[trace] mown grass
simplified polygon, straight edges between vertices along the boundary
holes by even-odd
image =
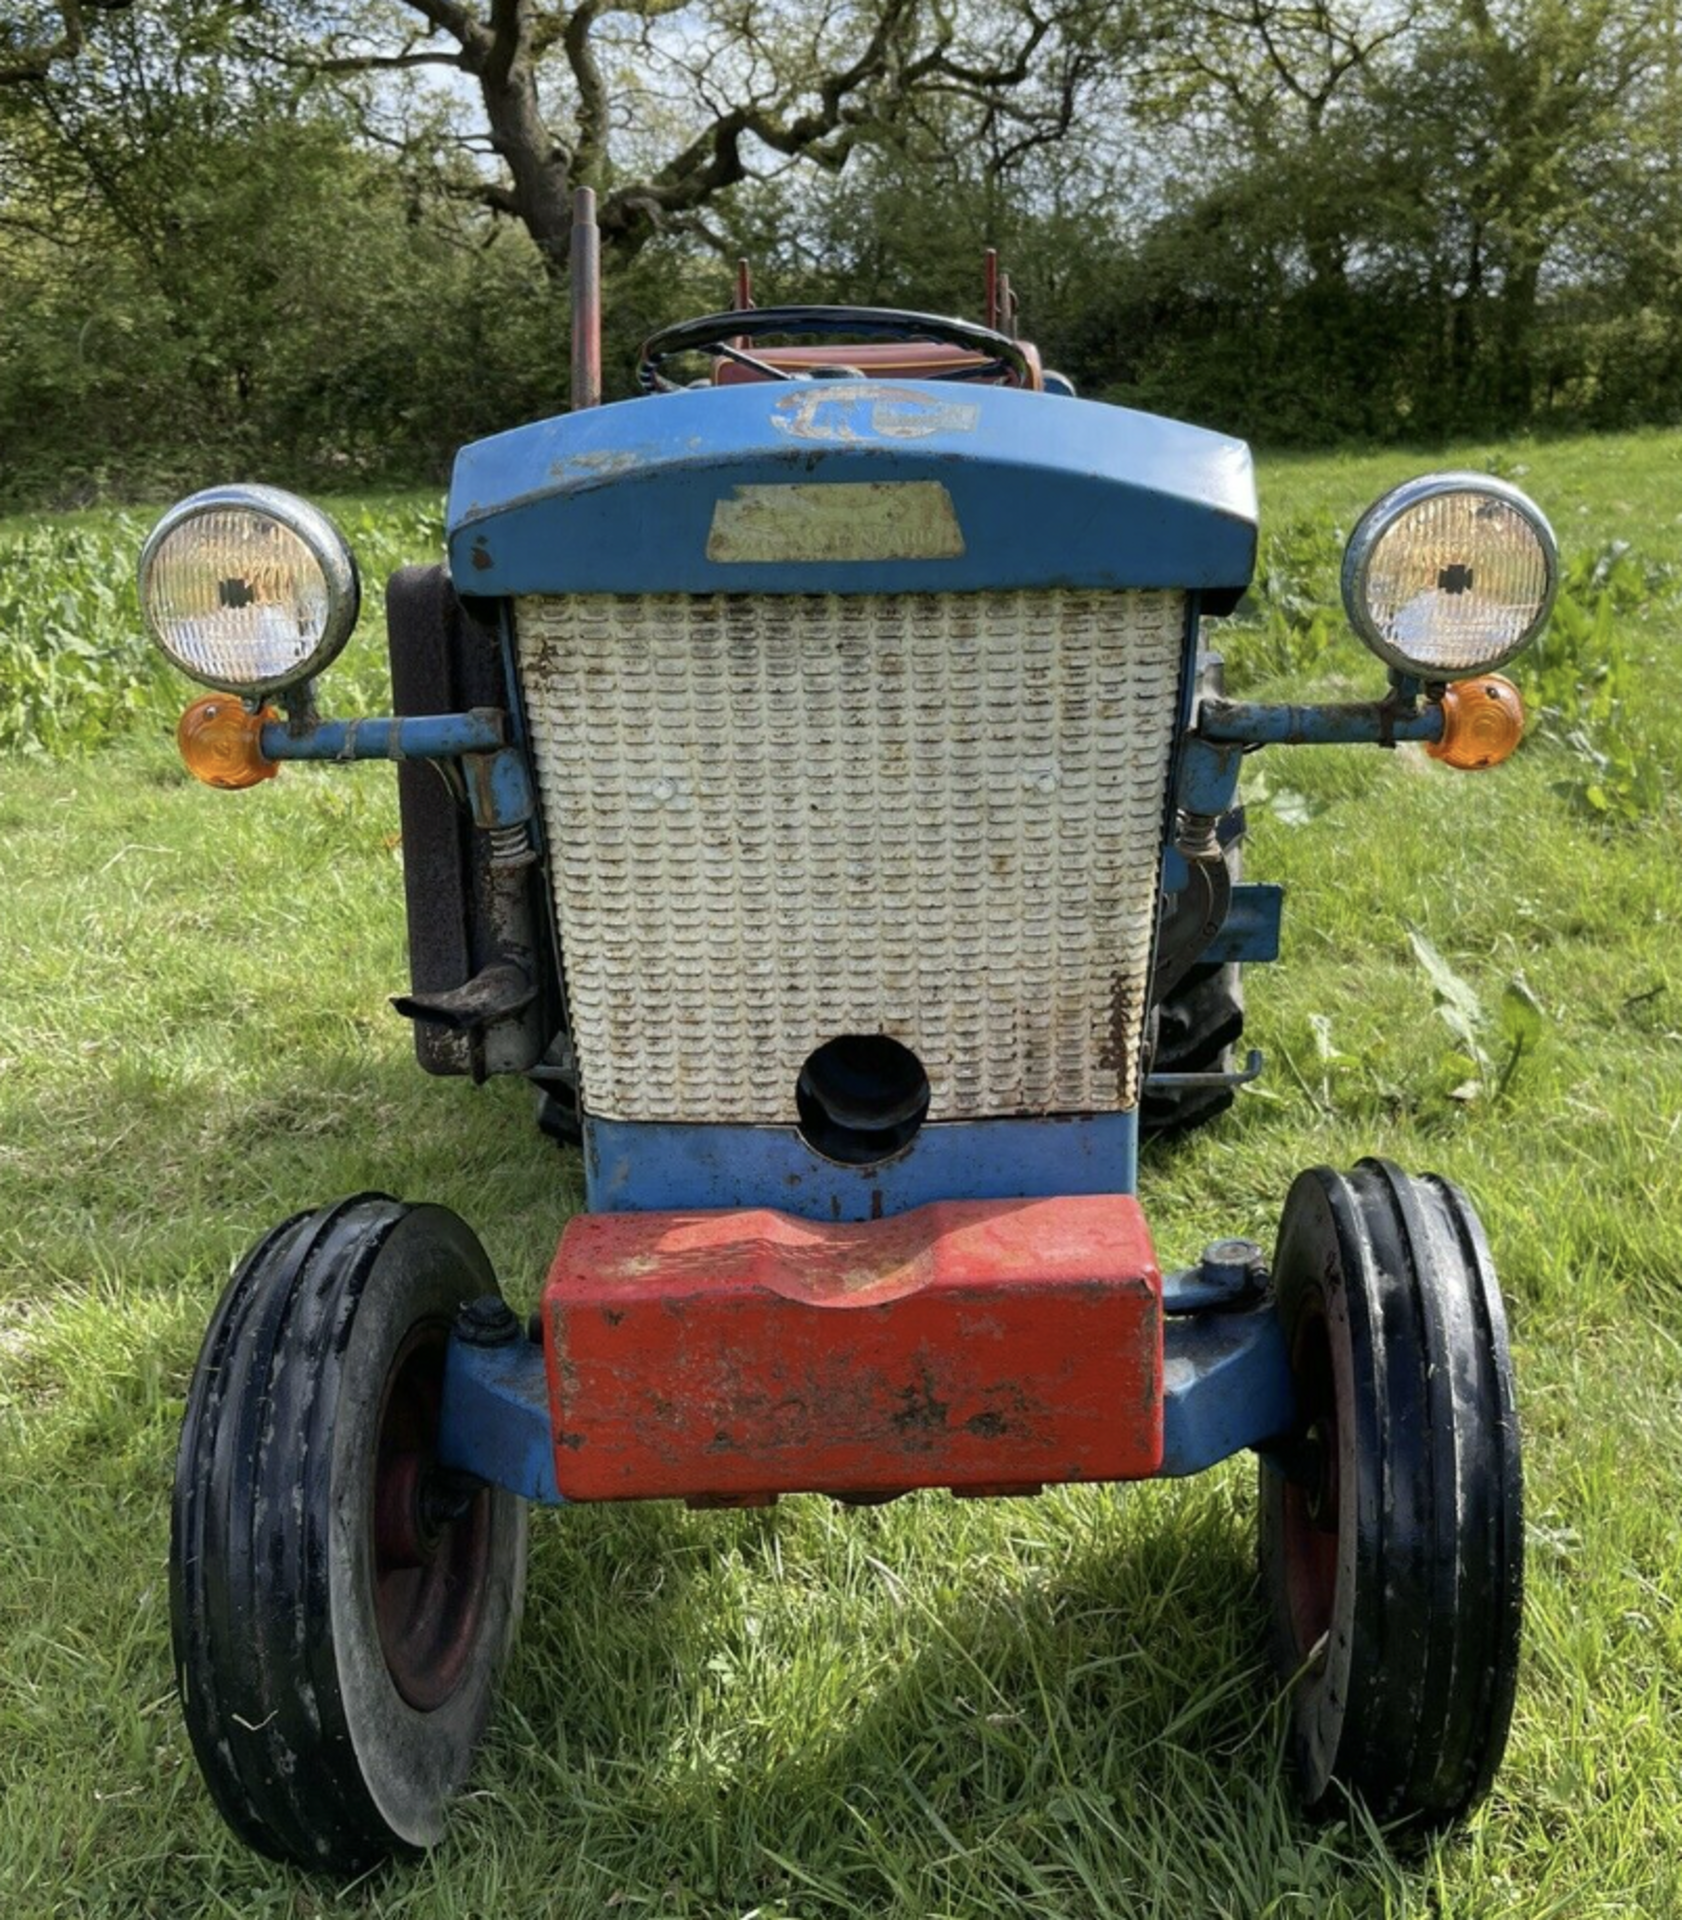
[[[1513,1746],[1491,1802],[1462,1830],[1420,1846],[1349,1816],[1313,1827],[1293,1813],[1260,1646],[1251,1471],[1240,1462],[1184,1486],[1054,1492],[1035,1502],[965,1503],[929,1494],[873,1511],[795,1499],[766,1514],[690,1514],[668,1505],[538,1516],[526,1624],[497,1725],[446,1844],[425,1862],[340,1890],[251,1857],[225,1835],[194,1772],[170,1686],[165,1571],[168,1488],[181,1395],[229,1261],[279,1214],[368,1185],[455,1205],[481,1230],[513,1297],[527,1303],[578,1187],[576,1162],[536,1136],[522,1088],[425,1081],[383,997],[404,979],[395,805],[383,770],[296,771],[243,797],[207,794],[178,770],[161,715],[96,753],[0,759],[0,1902],[7,1916],[232,1913],[1175,1916],[1665,1916],[1682,1912],[1682,890],[1675,853],[1682,742],[1682,612],[1666,597],[1620,621],[1638,691],[1615,719],[1620,738],[1665,771],[1659,815],[1609,827],[1581,802],[1580,753],[1540,738],[1498,775],[1453,777],[1410,750],[1261,755],[1248,871],[1289,885],[1284,964],[1251,978],[1251,1028],[1271,1071],[1216,1130],[1147,1159],[1143,1190],[1165,1259],[1183,1262],[1218,1231],[1268,1237],[1293,1172],[1375,1150],[1461,1180],[1482,1207],[1510,1299],[1528,1446],[1531,1591]],[[1662,435],[1502,449],[1577,550],[1622,537],[1655,566],[1682,560],[1682,451]],[[1408,935],[1419,928],[1491,1011],[1521,974],[1546,1018],[1505,1093],[1474,1096]],[[1418,464],[1389,456],[1268,462],[1263,497],[1272,521],[1338,521]],[[1237,678],[1263,684],[1282,663],[1261,631],[1230,645]],[[1353,641],[1313,662],[1321,688],[1374,681]],[[426,501],[404,497],[390,548],[426,556]],[[332,697],[373,685],[373,634]]]

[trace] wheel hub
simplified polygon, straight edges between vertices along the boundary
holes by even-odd
[[[1301,1457],[1301,1474],[1306,1515],[1312,1525],[1323,1532],[1336,1533],[1338,1526],[1338,1463],[1335,1424],[1326,1418],[1312,1423],[1303,1441]]]
[[[401,1697],[418,1711],[433,1711],[445,1702],[460,1681],[479,1628],[489,1567],[491,1519],[489,1488],[438,1465],[436,1446],[448,1328],[429,1325],[414,1329],[401,1347],[388,1375],[380,1423],[371,1518],[374,1611],[386,1666]]]

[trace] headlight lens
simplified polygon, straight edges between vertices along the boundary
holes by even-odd
[[[1535,637],[1548,617],[1558,583],[1557,545],[1546,518],[1524,494],[1502,482],[1474,473],[1426,475],[1388,493],[1367,510],[1348,541],[1342,572],[1343,597],[1350,621],[1366,644],[1391,666],[1430,680],[1444,680],[1487,672],[1514,657]]]
[[[140,603],[156,641],[172,663],[193,679],[228,692],[254,696],[295,686],[321,670],[339,653],[354,627],[359,607],[359,577],[349,547],[329,518],[296,496],[258,485],[207,489],[179,503],[164,516],[145,543],[140,560]]]

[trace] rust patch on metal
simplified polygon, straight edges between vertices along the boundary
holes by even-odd
[[[1139,1061],[1137,1055],[1144,1008],[1139,980],[1127,972],[1119,971],[1112,975],[1104,1040],[1097,1062],[1099,1069],[1114,1073],[1118,1098],[1125,1105],[1131,1106],[1136,1098]]]
[[[929,1439],[944,1433],[948,1423],[949,1404],[937,1397],[934,1380],[925,1367],[917,1382],[900,1390],[899,1409],[892,1417],[892,1427],[902,1438],[921,1437]],[[966,1428],[973,1430],[972,1423],[966,1422]]]

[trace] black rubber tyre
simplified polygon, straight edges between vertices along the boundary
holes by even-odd
[[[188,1397],[172,1506],[171,1607],[176,1672],[189,1735],[212,1797],[233,1831],[266,1855],[345,1875],[439,1840],[447,1803],[466,1778],[519,1617],[526,1556],[525,1504],[497,1488],[460,1489],[437,1477],[432,1452],[445,1343],[460,1303],[497,1290],[487,1258],[469,1228],[448,1211],[365,1194],[283,1223],[250,1253],[230,1281],[207,1334]]]
[[[1291,1690],[1293,1752],[1301,1794],[1311,1811],[1336,1810],[1344,1788],[1357,1792],[1377,1817],[1437,1824],[1460,1816],[1487,1792],[1506,1746],[1518,1663],[1522,1606],[1523,1529],[1520,1448],[1504,1311],[1482,1228],[1462,1194],[1434,1176],[1414,1180],[1384,1161],[1363,1160],[1349,1177],[1321,1167],[1299,1175],[1286,1201],[1273,1272],[1279,1310],[1289,1344],[1301,1416],[1290,1476],[1264,1461],[1260,1487],[1260,1555],[1275,1672]]]
[[[1155,1031],[1149,1071],[1163,1073],[1232,1072],[1244,1027],[1244,999],[1241,963],[1232,962],[1193,965],[1155,1009]],[[1140,1102],[1140,1130],[1145,1138],[1174,1136],[1205,1125],[1230,1108],[1236,1095],[1231,1087],[1147,1088]],[[1245,812],[1241,805],[1222,817],[1217,830],[1234,887],[1241,881]]]
[[[583,1137],[576,1096],[558,1095],[539,1088],[536,1103],[536,1118],[539,1131],[561,1146],[582,1149]]]
[[[1231,1072],[1244,1027],[1243,971],[1238,961],[1193,966],[1159,1005],[1152,1072]],[[1152,1089],[1147,1085],[1140,1104],[1140,1126],[1146,1138],[1186,1133],[1211,1121],[1233,1105],[1234,1091],[1230,1086],[1164,1088]]]

